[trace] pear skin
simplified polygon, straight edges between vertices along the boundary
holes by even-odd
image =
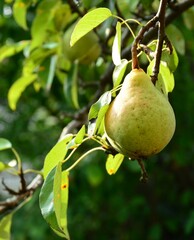
[[[107,138],[114,149],[132,159],[143,159],[160,152],[170,141],[175,131],[176,122],[174,112],[168,100],[153,84],[150,77],[141,69],[133,69],[125,78],[121,89],[119,93],[110,105],[105,116],[105,130]]]

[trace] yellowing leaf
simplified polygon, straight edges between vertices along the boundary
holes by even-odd
[[[124,155],[119,153],[114,156],[110,154],[108,156],[106,163],[106,169],[109,175],[115,174],[119,168],[124,158]]]
[[[112,16],[112,15],[111,11],[107,8],[98,8],[89,12],[81,18],[75,27],[71,37],[70,45],[73,46],[78,40],[100,24],[107,19]]]
[[[10,240],[11,238],[10,229],[11,231],[11,223],[13,214],[9,214],[7,215],[1,219],[0,224],[0,239],[5,240]]]

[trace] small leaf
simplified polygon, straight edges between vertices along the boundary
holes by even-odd
[[[172,25],[167,26],[166,31],[167,35],[169,39],[172,43],[173,45],[176,49],[179,54],[184,55],[185,53],[185,40],[183,35],[181,31],[176,26],[171,24]]]
[[[12,218],[13,214],[9,214],[7,215],[1,219],[0,224],[0,239],[5,240],[10,240],[11,238],[11,226]]]
[[[81,144],[86,132],[86,128],[84,124],[82,127],[76,135],[75,139],[75,143],[77,144]]]
[[[69,234],[67,228],[67,216],[68,196],[68,187],[69,189],[68,175],[69,173],[65,171],[62,171],[62,163],[60,162],[57,166],[54,178],[54,185],[53,189],[54,193],[54,205],[55,213],[57,221],[59,227],[62,231],[66,238],[69,239]]]
[[[179,62],[178,57],[175,49],[173,46],[173,51],[171,55],[168,49],[166,49],[162,52],[162,56],[161,60],[165,62],[166,62],[167,66],[168,66],[170,71],[173,72],[175,71],[178,65],[178,60]]]
[[[93,10],[92,10],[82,17],[76,25],[72,34],[71,37],[70,45],[73,46],[78,40],[89,32],[93,29],[99,25],[107,19],[112,16],[112,15],[111,11],[107,8],[98,8]]]
[[[123,78],[124,74],[125,73],[128,62],[126,59],[122,59],[120,64],[117,66],[115,68],[113,72],[113,86],[116,87],[120,84]]]
[[[55,74],[55,72],[57,61],[57,55],[55,55],[51,57],[49,70],[47,82],[46,86],[46,90],[49,91],[50,91],[51,85],[52,85]]]
[[[0,151],[8,149],[11,149],[12,147],[12,143],[8,140],[4,138],[0,138]]]
[[[64,88],[65,98],[67,102],[77,109],[79,109],[78,92],[78,62],[74,62],[76,63],[72,64],[71,69],[70,69],[66,78],[64,82]]]
[[[113,63],[117,66],[121,64],[121,23],[119,22],[117,22],[116,29],[116,34],[114,38],[112,49],[112,57]]]
[[[15,19],[15,20],[18,24],[19,25],[24,29],[27,30],[28,28],[26,22],[26,17],[28,5],[27,6],[26,1],[22,0],[16,0],[13,6],[13,15]]]
[[[111,100],[111,91],[108,91],[106,92],[100,97],[98,101],[91,106],[88,116],[88,120],[90,120],[96,118],[97,118],[99,112],[102,107],[110,104]]]
[[[124,155],[119,153],[114,156],[111,154],[109,154],[106,162],[106,169],[109,175],[115,174],[119,168],[124,158]]]
[[[67,152],[67,145],[71,140],[73,138],[73,134],[68,134],[60,141],[56,143],[54,147],[53,147],[47,155],[45,159],[44,164],[43,170],[44,178],[46,178],[48,174],[58,163],[64,159]]]
[[[161,61],[160,66],[160,71],[158,75],[158,79],[155,86],[163,93],[167,96],[168,94],[168,92],[172,92],[175,83],[174,82],[174,76],[170,71],[170,70],[165,62]],[[151,61],[147,69],[147,71],[148,75],[152,75],[153,73],[154,60],[152,61]]]
[[[15,110],[16,108],[17,103],[22,93],[26,88],[28,86],[37,79],[37,75],[36,74],[32,74],[30,75],[22,76],[22,77],[16,80],[10,88],[8,94],[8,99],[9,105],[12,110]]]

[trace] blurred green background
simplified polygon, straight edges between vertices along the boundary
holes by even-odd
[[[111,176],[106,173],[105,166],[106,157],[104,153],[95,153],[86,158],[70,175],[70,190],[68,216],[68,226],[71,239],[132,240],[146,239],[151,240],[160,240],[164,239],[179,240],[194,239],[194,115],[194,30],[186,28],[180,16],[174,23],[181,31],[185,40],[185,55],[179,55],[179,65],[175,73],[175,90],[168,96],[175,112],[177,123],[175,135],[169,145],[159,154],[147,160],[145,164],[149,175],[149,180],[146,184],[139,182],[140,171],[136,163],[126,159],[117,173]],[[0,137],[6,138],[10,140],[21,156],[23,163],[36,169],[42,169],[44,157],[56,142],[60,135],[62,128],[69,122],[69,118],[63,118],[63,111],[67,111],[63,94],[60,85],[56,80],[48,97],[43,90],[37,93],[32,87],[27,88],[20,100],[16,112],[12,112],[8,106],[7,94],[11,84],[20,76],[23,57],[22,52],[0,63]],[[12,230],[14,240],[32,240],[37,239],[47,240],[61,239],[54,234],[41,216],[38,201],[38,189],[32,200],[14,215]],[[11,41],[18,41],[30,38],[30,33],[21,29],[15,22],[11,14],[9,4],[3,1],[0,4],[0,44]],[[0,152],[1,161],[9,161],[12,155],[6,152]],[[36,8],[31,8],[29,16],[29,22],[33,15]],[[5,198],[2,191],[0,198]],[[30,174],[29,179],[33,178]]]

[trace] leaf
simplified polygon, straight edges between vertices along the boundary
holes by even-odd
[[[15,20],[18,24],[19,25],[24,29],[27,30],[28,28],[26,22],[26,17],[28,5],[25,0],[16,0],[13,6],[13,15],[15,19]],[[29,2],[28,0],[27,2]]]
[[[30,50],[32,50],[37,47],[41,45],[43,45],[42,44],[47,36],[53,31],[54,31],[54,20],[55,12],[57,9],[59,3],[60,5],[60,1],[52,0],[44,0],[43,2],[42,0],[38,6],[36,16],[33,22],[31,29],[32,40],[30,48]]]
[[[163,93],[167,96],[168,92],[172,92],[172,91],[174,88],[174,76],[170,71],[166,63],[161,61],[160,66],[160,70],[158,75],[158,79],[156,83],[156,87]],[[153,71],[154,61],[155,60],[151,61],[147,69],[147,71],[148,75],[152,75]]]
[[[117,66],[121,64],[121,23],[119,22],[117,22],[116,29],[116,34],[114,38],[112,49],[112,57],[113,63]]]
[[[0,50],[0,62],[2,62],[5,58],[10,57],[18,53],[24,49],[25,47],[29,45],[29,41],[25,40],[27,41],[22,41],[15,43],[7,44],[1,47]]]
[[[49,91],[50,91],[52,83],[53,83],[54,75],[55,77],[55,72],[57,61],[57,55],[53,55],[55,56],[52,56],[50,60],[50,64],[48,76],[46,87],[46,90]]]
[[[114,156],[111,154],[109,154],[106,162],[106,169],[109,175],[115,174],[119,168],[124,158],[124,155],[119,153]]]
[[[37,76],[36,74],[33,74],[29,75],[23,76],[15,81],[10,88],[8,94],[8,101],[9,105],[12,110],[15,110],[16,108],[17,103],[22,93],[26,88],[28,86],[33,82],[36,80]]]
[[[166,62],[167,66],[168,66],[170,71],[173,72],[175,71],[178,65],[179,60],[175,49],[173,46],[173,51],[171,55],[169,51],[170,50],[165,50],[162,52],[162,56],[161,60],[164,62]]]
[[[85,135],[86,131],[86,128],[84,124],[82,127],[76,135],[75,139],[75,143],[78,144],[82,143],[82,141]]]
[[[107,19],[112,16],[112,15],[111,11],[107,8],[98,8],[89,12],[82,17],[76,25],[73,31],[71,36],[70,45],[73,46],[78,40],[89,32],[93,29],[99,25]]]
[[[89,120],[96,118],[97,118],[99,112],[102,107],[110,104],[111,100],[111,91],[108,91],[106,92],[102,95],[101,96],[97,102],[92,105],[89,111],[88,117],[88,121]]]
[[[70,69],[66,78],[64,82],[64,88],[65,98],[67,102],[71,105],[72,105],[77,109],[79,109],[78,94],[78,62],[74,62],[76,63],[72,64],[71,69]]]
[[[181,31],[176,26],[171,24],[172,25],[167,26],[166,31],[167,35],[169,39],[172,43],[173,45],[176,49],[179,54],[184,55],[185,53],[185,40],[183,35]]]
[[[62,231],[67,239],[69,239],[69,234],[67,228],[67,216],[68,196],[68,192],[69,186],[68,177],[69,173],[65,171],[62,171],[62,163],[60,162],[57,166],[54,178],[54,185],[53,189],[54,193],[54,205],[55,213],[57,221],[59,227]]]
[[[51,171],[47,176],[42,186],[39,197],[39,201],[41,213],[43,217],[49,225],[58,235],[62,237],[66,237],[66,236],[62,231],[59,226],[57,221],[54,209],[54,195],[53,191],[54,181],[54,177],[56,172],[56,168],[55,168],[51,170]]]
[[[62,140],[56,143],[54,147],[50,150],[45,159],[43,169],[44,178],[46,178],[49,173],[58,163],[64,159],[67,152],[67,145],[71,140],[73,138],[73,134],[67,134]]]
[[[128,62],[126,59],[122,59],[120,64],[116,66],[113,72],[113,86],[116,87],[120,84],[123,78],[124,74],[125,73]]]
[[[8,140],[4,138],[0,138],[0,151],[8,149],[11,149],[12,147],[12,143]]]
[[[183,18],[185,25],[189,30],[193,30],[194,28],[194,20],[193,22],[194,16],[194,7],[189,8],[188,10],[183,12]]]
[[[0,222],[0,239],[5,240],[9,240],[11,239],[11,235],[10,230],[11,232],[11,226],[12,218],[13,214],[11,214],[13,213],[9,214],[2,218]]]

